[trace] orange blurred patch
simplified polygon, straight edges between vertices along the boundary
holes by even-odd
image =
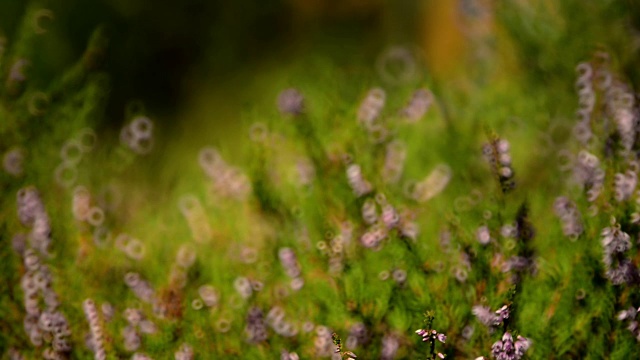
[[[456,1],[452,0],[440,0],[430,2],[424,7],[422,26],[420,30],[420,34],[421,44],[425,52],[425,59],[432,75],[437,78],[442,78],[450,75],[460,68],[467,44],[464,36],[459,26],[459,22],[460,16]]]
[[[546,319],[551,319],[554,315],[557,309],[557,307],[561,298],[561,295],[559,291],[556,291],[553,296],[548,308],[545,313]]]
[[[86,259],[92,250],[91,244],[90,244],[92,239],[84,235],[78,235],[78,253],[77,262],[81,264],[82,260]]]

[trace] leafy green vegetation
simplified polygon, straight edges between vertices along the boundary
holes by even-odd
[[[637,93],[638,13],[632,1],[545,1],[458,2],[468,31],[468,53],[457,70],[430,73],[429,57],[408,46],[392,46],[370,61],[337,59],[312,51],[256,76],[238,117],[209,108],[203,116],[240,125],[241,133],[188,118],[174,125],[134,98],[122,109],[123,121],[110,123],[106,114],[111,94],[111,75],[103,64],[112,47],[106,28],[97,26],[79,60],[62,73],[51,74],[47,25],[55,13],[34,2],[0,41],[0,151],[4,168],[0,175],[0,353],[6,358],[206,359],[229,358],[460,358],[537,359],[594,358],[629,359],[640,357],[638,241],[640,213],[637,189],[640,109]]]

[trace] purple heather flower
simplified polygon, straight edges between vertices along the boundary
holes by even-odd
[[[411,122],[415,122],[422,118],[427,111],[431,105],[433,101],[433,95],[430,90],[424,89],[419,89],[414,92],[409,102],[404,109],[401,110],[400,114]]]
[[[516,356],[520,357],[524,356],[524,354],[531,344],[531,340],[528,339],[521,336],[518,336],[515,343],[515,350]]]
[[[524,257],[518,256],[513,256],[507,260],[504,264],[502,268],[502,272],[507,272],[512,270],[519,271],[523,271],[529,268],[531,264],[530,260]]]
[[[519,335],[514,343],[512,335],[508,332],[505,332],[501,340],[495,342],[492,346],[492,356],[499,360],[520,360],[524,355],[524,354],[531,344],[530,340]]]
[[[301,114],[304,110],[304,97],[298,90],[293,88],[289,88],[282,91],[278,96],[277,100],[277,104],[279,111],[283,114],[293,115],[297,115]]]
[[[479,243],[483,245],[488,245],[491,240],[491,235],[489,229],[486,225],[482,225],[484,226],[479,227],[476,232],[476,237]]]
[[[616,173],[614,177],[615,199],[620,202],[630,199],[633,195],[638,181],[637,175],[632,171],[630,170],[624,173]]]
[[[500,341],[496,341],[492,346],[492,354],[495,358],[501,351],[502,353],[503,346],[502,341],[498,340]]]
[[[634,319],[639,311],[640,311],[640,307],[637,311],[634,307],[631,307],[626,310],[621,311],[618,315],[617,317],[619,321],[622,321],[626,319]]]
[[[602,243],[605,250],[605,254],[610,255],[614,253],[622,253],[629,249],[631,245],[630,238],[628,234],[616,227],[608,227],[602,230]]]
[[[504,351],[507,352],[512,352],[514,349],[513,339],[512,335],[509,332],[505,332],[505,333],[502,338],[503,348]]]
[[[357,116],[359,121],[367,127],[367,128],[371,126],[380,114],[384,106],[386,98],[386,94],[384,90],[380,88],[372,88],[367,94],[367,95],[360,105]]]
[[[560,219],[562,223],[563,234],[573,239],[577,238],[584,230],[580,214],[575,203],[566,197],[557,197],[554,203],[554,212]]]
[[[399,347],[399,343],[398,339],[394,336],[386,333],[382,339],[382,347],[380,359],[385,360],[391,360],[395,358],[397,351]]]
[[[289,353],[288,351],[284,350],[282,350],[280,359],[283,360],[299,360],[299,356],[294,352]]]
[[[472,308],[472,312],[481,323],[488,327],[497,326],[502,322],[502,318],[497,315],[497,314],[492,312],[489,307],[477,305]]]
[[[28,65],[29,65],[29,61],[25,59],[18,59],[12,66],[10,71],[9,78],[12,81],[21,82],[26,80],[26,77],[24,72],[24,68]]]
[[[422,337],[422,341],[424,342],[428,342],[437,340],[443,343],[445,343],[446,339],[447,338],[445,334],[441,333],[439,333],[435,330],[419,329],[415,331],[415,333]]]
[[[611,281],[615,285],[620,285],[624,283],[630,284],[638,282],[640,274],[639,275],[638,270],[634,264],[628,259],[623,259],[618,265],[617,267],[611,267],[607,270],[606,275]],[[608,268],[611,264],[607,264]]]

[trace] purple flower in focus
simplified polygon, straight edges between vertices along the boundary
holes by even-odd
[[[438,333],[437,331],[433,329],[429,330],[425,329],[419,329],[414,332],[422,337],[422,342],[429,342],[431,345],[431,359],[435,359],[436,354],[439,358],[444,359],[445,355],[441,353],[435,353],[435,340],[439,341],[444,344],[446,340],[446,335],[442,333]]]
[[[495,342],[492,346],[492,357],[498,360],[520,360],[524,355],[524,354],[531,344],[530,340],[519,335],[514,343],[514,341],[512,336],[509,332],[505,332],[501,340]]]

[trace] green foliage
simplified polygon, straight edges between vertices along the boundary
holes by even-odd
[[[273,358],[286,353],[289,358],[322,358],[338,352],[342,358],[413,358],[427,353],[435,359],[436,335],[448,334],[437,349],[449,358],[486,357],[505,332],[532,340],[528,358],[639,358],[637,337],[619,317],[620,312],[640,305],[639,285],[630,280],[617,284],[609,271],[626,260],[638,267],[638,208],[635,192],[620,200],[619,178],[629,171],[638,176],[638,123],[627,133],[621,130],[607,92],[597,88],[589,124],[594,140],[581,144],[573,134],[577,99],[574,68],[581,62],[610,73],[616,86],[631,94],[634,112],[638,108],[632,83],[639,78],[632,65],[638,58],[637,49],[625,45],[637,39],[629,24],[634,15],[630,1],[495,2],[490,10],[499,29],[486,43],[472,43],[472,52],[488,45],[489,56],[455,83],[432,78],[418,54],[408,51],[418,70],[404,85],[388,84],[374,71],[375,63],[344,65],[318,53],[305,54],[256,81],[260,92],[249,96],[239,119],[245,137],[215,135],[208,126],[187,128],[184,133],[155,119],[153,112],[131,98],[122,120],[110,125],[106,114],[112,81],[103,64],[112,46],[103,26],[87,37],[86,52],[63,72],[52,74],[44,53],[56,36],[33,25],[36,18],[47,15],[39,2],[25,7],[21,24],[14,23],[0,55],[0,153],[19,152],[23,158],[21,171],[0,173],[0,299],[0,354],[38,358],[53,345],[51,338],[34,346],[25,328],[26,309],[25,280],[38,271],[29,269],[22,246],[32,249],[53,275],[49,290],[58,294],[58,310],[70,325],[70,351],[61,354],[73,359],[94,356],[85,339],[95,332],[83,303],[88,298],[96,303],[103,347],[109,359],[129,358],[136,352],[155,358],[170,358],[187,344],[198,358]],[[48,252],[38,250],[35,222],[24,221],[16,211],[18,192],[31,186],[37,189],[50,223]],[[584,150],[596,156],[605,178],[593,200],[594,178],[576,185],[557,154],[579,155]],[[582,232],[569,236],[553,209],[559,195],[571,200]],[[418,88],[431,89],[428,111],[412,121],[400,113]],[[385,99],[376,120],[367,125],[359,108],[377,85],[385,89]],[[304,112],[289,111],[273,106],[279,92],[293,84],[304,98]],[[603,252],[604,227],[631,234],[630,246],[612,254]],[[477,306],[498,310],[505,305],[510,317],[487,327],[473,314]],[[79,185],[89,194],[89,207],[104,214],[102,221],[78,217]],[[426,308],[425,331],[440,330],[429,337],[429,349],[415,334]],[[156,327],[154,332],[127,317],[134,308]],[[130,134],[143,119],[152,120],[148,136]],[[141,344],[130,347],[124,329],[135,328]],[[389,151],[401,142],[403,157],[389,160]],[[389,167],[402,164],[398,180],[390,180]],[[372,206],[378,219],[367,222],[365,207]],[[68,144],[79,144],[81,154],[74,159]],[[203,295],[205,284],[213,287],[215,300]],[[491,43],[509,46],[512,52],[492,48]],[[148,285],[152,295],[140,293],[140,284]],[[635,141],[623,152],[630,131]],[[113,305],[113,315],[102,309],[105,304]],[[369,245],[365,238],[383,234]],[[608,62],[597,49],[608,50]],[[212,159],[202,160],[205,148]]]

